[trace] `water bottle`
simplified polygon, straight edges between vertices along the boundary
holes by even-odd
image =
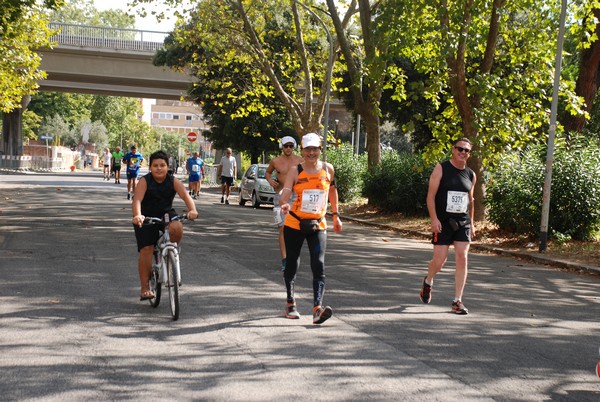
[[[274,223],[278,225],[280,225],[283,221],[281,214],[281,207],[279,206],[274,206],[273,210],[274,216]]]

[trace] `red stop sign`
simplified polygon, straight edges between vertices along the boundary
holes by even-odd
[[[197,134],[195,132],[191,132],[187,134],[188,141],[193,142],[195,142],[197,139]]]

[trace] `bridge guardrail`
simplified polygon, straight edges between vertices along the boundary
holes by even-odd
[[[51,22],[48,26],[54,30],[58,30],[57,34],[51,37],[51,41],[56,41],[59,45],[74,46],[83,46],[99,48],[130,50],[148,52],[152,52],[164,48],[164,40],[168,33],[166,32],[104,27],[70,24]]]

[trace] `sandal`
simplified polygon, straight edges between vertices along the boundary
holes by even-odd
[[[154,291],[153,293],[151,290],[145,290],[140,293],[140,301],[152,299],[155,297]]]

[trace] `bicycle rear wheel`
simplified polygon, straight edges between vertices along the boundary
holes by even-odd
[[[166,270],[167,278],[167,284],[169,295],[170,307],[173,320],[177,320],[179,317],[180,308],[179,301],[179,287],[176,270],[177,268],[177,257],[172,251],[168,251],[165,261]]]

